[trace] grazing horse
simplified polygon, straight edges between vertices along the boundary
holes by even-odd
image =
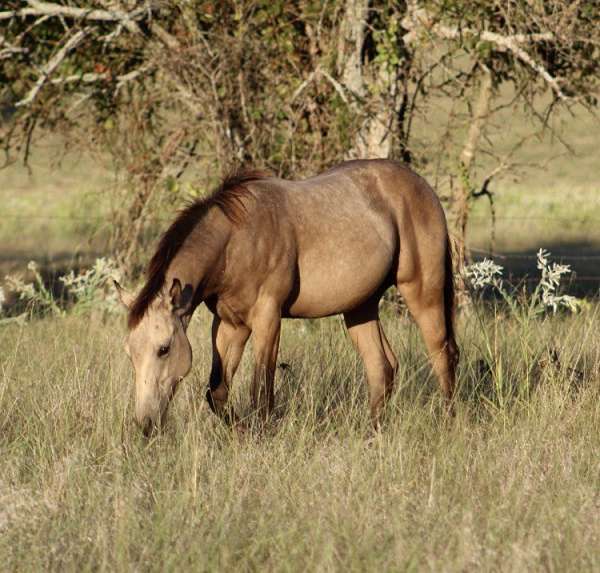
[[[182,211],[163,235],[149,265],[146,283],[135,298],[116,285],[129,311],[126,348],[135,369],[136,384],[135,417],[146,434],[162,422],[179,381],[191,370],[192,353],[186,332],[193,311],[203,301],[214,316],[212,326],[212,366],[206,398],[212,410],[226,419],[234,414],[227,405],[229,391],[247,341],[252,333],[255,366],[251,393],[255,408],[266,417],[274,407],[274,381],[282,318],[316,318],[342,313],[350,336],[365,364],[373,424],[377,425],[382,404],[391,390],[398,363],[377,316],[379,299],[391,284],[397,287],[421,331],[442,392],[449,402],[452,398],[458,353],[454,338],[452,258],[444,213],[437,197],[426,181],[402,164],[389,160],[356,160],[343,163],[319,175],[301,181],[288,181],[257,172],[244,172],[228,178],[207,198],[199,199]]]

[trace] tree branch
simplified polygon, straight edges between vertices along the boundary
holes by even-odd
[[[483,72],[481,78],[481,83],[478,97],[472,117],[466,140],[460,156],[460,160],[464,169],[469,173],[474,156],[486,122],[489,116],[489,112],[493,86],[491,71],[485,66],[481,66]]]
[[[15,17],[42,16],[57,16],[70,19],[83,20],[106,22],[121,22],[131,33],[141,33],[141,32],[135,21],[142,18],[152,10],[151,3],[129,12],[118,10],[87,9],[60,5],[49,2],[45,2],[37,0],[27,0],[28,7],[17,10],[0,11],[0,20],[10,19]]]
[[[407,44],[415,42],[419,31],[423,30],[445,39],[455,40],[465,36],[477,37],[481,41],[488,42],[496,46],[498,50],[508,51],[532,69],[542,77],[561,100],[569,99],[563,92],[556,79],[519,44],[534,42],[547,41],[555,41],[556,37],[552,32],[525,34],[503,35],[485,30],[481,31],[464,28],[452,28],[435,21],[425,9],[417,8],[416,3],[410,5],[406,16],[402,22],[402,26],[409,31],[403,38]]]
[[[94,83],[100,81],[106,81],[111,79],[111,75],[109,71],[102,73],[93,73],[73,74],[69,76],[55,78],[50,80],[50,84],[58,85],[72,83]],[[118,91],[123,85],[135,79],[148,70],[150,66],[146,65],[132,71],[115,77],[117,84],[116,90]]]
[[[170,34],[161,26],[155,21],[151,23],[150,28],[151,32],[168,48],[173,51],[177,51],[181,47],[179,41],[175,37]]]
[[[91,29],[89,28],[84,28],[72,36],[66,43],[46,64],[42,70],[42,72],[35,84],[25,98],[16,103],[16,107],[20,107],[28,105],[34,100],[41,89],[55,69],[60,65],[70,51],[77,47],[84,39]]]
[[[7,59],[11,57],[16,54],[23,53],[27,53],[28,49],[17,46],[10,44],[6,41],[5,37],[0,35],[0,60]]]

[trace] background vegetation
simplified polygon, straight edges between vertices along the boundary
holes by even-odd
[[[270,169],[283,176],[305,176],[348,157],[396,157],[429,174],[441,195],[447,199],[459,249],[462,255],[472,205],[477,198],[494,200],[491,184],[499,175],[513,174],[528,163],[520,153],[530,141],[547,131],[568,151],[569,143],[554,123],[562,111],[588,118],[596,105],[600,37],[597,2],[504,2],[336,0],[327,2],[246,0],[169,2],[149,1],[42,2],[10,0],[0,15],[3,30],[0,49],[3,123],[1,137],[7,161],[30,158],[36,138],[60,131],[65,149],[81,148],[111,161],[110,172],[117,178],[110,233],[121,260],[131,268],[140,262],[139,246],[156,233],[152,219],[180,204],[189,190],[184,183],[187,176],[201,192],[232,167],[248,165]],[[534,163],[544,168],[553,158],[547,154]],[[524,120],[518,127],[510,121],[516,114]]]
[[[597,342],[600,199],[596,108],[599,35],[597,2],[505,2],[334,0],[328,2],[68,0],[7,0],[0,9],[0,133],[5,163],[0,172],[0,273],[36,285],[32,307],[1,283],[5,298],[0,326],[0,562],[6,570],[215,570],[506,570],[594,571],[600,569],[600,465],[600,347]],[[461,310],[457,331],[462,352],[456,420],[445,419],[420,338],[410,318],[386,302],[382,309],[384,325],[401,366],[382,432],[370,433],[363,371],[339,319],[285,322],[276,388],[277,416],[266,430],[241,437],[228,431],[209,412],[203,398],[210,365],[209,316],[201,308],[190,326],[195,368],[176,396],[167,429],[148,443],[137,434],[131,419],[131,368],[121,347],[124,326],[103,284],[116,268],[100,256],[109,256],[135,283],[158,234],[186,199],[208,191],[227,170],[240,166],[266,167],[283,176],[303,177],[348,157],[390,156],[410,163],[437,188],[466,259],[494,254],[508,274],[538,279],[535,253],[543,246],[572,266],[578,275],[563,291],[588,295],[578,314],[530,312],[531,296],[507,286],[511,304],[476,298]],[[247,387],[251,365],[245,356],[234,390],[238,409],[252,419]],[[63,275],[71,284],[71,307],[65,312]]]

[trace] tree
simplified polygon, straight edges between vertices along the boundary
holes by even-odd
[[[493,155],[494,118],[506,105],[523,106],[542,130],[548,127],[548,118],[560,108],[594,107],[598,65],[598,2],[446,0],[400,1],[364,0],[234,0],[144,1],[124,0],[9,0],[0,12],[0,103],[4,120],[0,132],[7,163],[19,156],[27,160],[34,137],[52,130],[65,134],[65,144],[85,144],[91,152],[109,152],[120,179],[121,199],[116,204],[114,242],[129,268],[151,226],[151,214],[181,202],[181,177],[200,162],[205,174],[198,187],[209,185],[225,171],[247,163],[285,175],[311,174],[345,157],[395,157],[432,172],[441,191],[450,195],[456,236],[463,252],[471,203],[479,196],[491,198],[490,183],[501,172],[514,168],[519,143],[484,175],[479,175],[480,154]],[[433,106],[450,102],[445,130],[435,137],[425,122]],[[506,103],[506,85],[512,94]]]
[[[444,135],[447,143],[454,138],[449,166],[455,182],[451,195],[455,233],[462,258],[464,254],[470,206],[476,198],[485,197],[493,201],[490,185],[493,178],[518,166],[515,156],[529,138],[541,131],[551,128],[550,117],[561,109],[591,111],[596,104],[600,38],[597,23],[600,12],[598,2],[567,2],[562,0],[522,2],[434,0],[410,3],[402,24],[409,31],[403,39],[410,45],[417,45],[420,52],[432,54],[433,66],[443,66],[445,73],[430,77],[429,92],[443,95],[459,105],[465,101],[467,110],[450,110]],[[524,109],[534,123],[532,131],[519,139],[505,155],[498,157],[494,150],[494,133],[500,129],[494,119],[507,108]],[[495,158],[496,163],[485,175],[476,177],[477,157],[482,153]]]

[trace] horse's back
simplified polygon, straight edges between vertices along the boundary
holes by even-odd
[[[285,313],[291,316],[316,317],[344,312],[372,296],[386,285],[393,272],[398,250],[398,234],[394,214],[378,189],[378,183],[370,168],[370,162],[351,162],[300,182],[271,179],[255,185],[255,191],[270,198],[262,200],[270,203],[278,212],[278,234],[288,240],[291,233],[295,245],[294,286],[285,306]]]
[[[287,316],[316,317],[345,312],[380,294],[386,288],[396,282],[401,249],[410,248],[403,240],[402,225],[410,229],[415,219],[421,219],[434,209],[437,199],[424,180],[397,162],[384,160],[361,160],[347,162],[316,176],[301,181],[290,181],[273,178],[253,183],[258,209],[253,236],[254,245],[271,244],[270,250],[289,267],[280,271],[282,281],[284,272],[293,274],[292,287],[283,308]],[[271,255],[255,250],[254,257],[264,260]],[[292,244],[294,253],[290,260],[278,251],[289,251]],[[264,234],[265,241],[254,240],[259,234]],[[407,257],[408,264],[415,257]],[[408,211],[417,211],[413,216]]]

